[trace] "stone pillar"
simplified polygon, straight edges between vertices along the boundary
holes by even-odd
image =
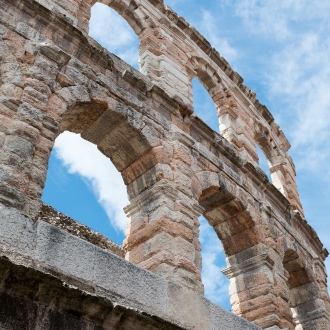
[[[182,62],[184,57],[186,56],[175,44],[174,36],[170,35],[161,28],[163,27],[158,27],[154,29],[148,29],[139,35],[140,41],[140,71],[147,76],[152,82],[156,84],[172,97],[178,96],[184,104],[191,105],[192,103],[192,85],[188,74]]]
[[[296,326],[295,330],[312,330],[323,329],[328,330],[330,328],[329,298],[326,281],[326,276],[324,264],[319,258],[315,258],[313,264],[314,272],[308,271],[305,268],[297,269],[297,267],[293,267],[288,280],[288,284],[290,288],[290,305]],[[312,282],[307,283],[308,279],[312,279]],[[312,273],[316,279],[313,281]],[[294,266],[294,260],[290,263]]]
[[[181,286],[185,286],[203,294],[203,287],[200,274],[201,268],[201,256],[200,252],[201,248],[198,240],[199,228],[198,218],[203,211],[197,202],[191,199],[169,182],[162,180],[132,200],[130,204],[125,210],[130,220],[127,231],[127,237],[124,243],[124,247],[127,253],[125,258],[143,267],[150,270]]]
[[[285,179],[285,173],[283,169],[283,165],[281,164],[279,165],[273,165],[269,168],[271,175],[273,185],[284,195],[287,197],[287,194],[285,188],[285,183],[284,185]]]
[[[286,329],[293,330],[294,327],[288,301],[288,290],[286,290],[285,280],[274,271],[274,262],[268,254],[266,245],[259,244],[227,258],[227,264],[230,266],[222,272],[230,279],[230,291],[232,311],[238,315],[243,317],[256,324],[264,329]]]
[[[256,145],[254,138],[253,129],[250,128],[248,124],[249,119],[243,110],[240,110],[239,106],[235,100],[231,91],[229,90],[219,92],[213,96],[213,99],[217,108],[221,135],[225,137],[239,152],[243,159],[250,162],[255,165],[258,164],[258,157],[255,145]]]
[[[305,284],[298,287],[292,288],[290,291],[290,299],[294,320],[297,325],[295,330],[316,330],[320,329],[325,330],[330,330],[330,324],[329,313],[326,308],[325,302],[320,297],[319,287],[315,281],[311,283]]]
[[[293,163],[291,157],[286,153],[286,157],[271,157],[271,162],[270,171],[272,179],[272,182],[277,189],[285,196],[287,197],[295,210],[299,211],[302,216],[304,216],[302,205],[299,197],[298,190],[295,177],[296,175]]]
[[[52,47],[46,43],[40,43],[36,46],[31,46],[24,37],[15,32],[11,31],[6,42],[2,42],[1,56],[0,119],[0,162],[1,170],[0,201],[7,205],[13,206],[33,218],[38,214],[40,199],[45,181],[48,165],[48,159],[55,138],[59,131],[59,124],[54,120],[55,114],[62,109],[61,101],[57,100],[56,96],[51,97],[51,90],[54,86],[57,74],[60,68],[69,58],[56,47]],[[29,27],[21,23],[21,35],[30,33]],[[29,45],[26,51],[22,47],[25,43]]]
[[[324,262],[323,260],[327,257],[328,253],[325,249],[321,255],[322,259],[321,261],[321,258],[315,258],[314,261],[313,265],[315,277],[319,288],[319,294],[320,298],[324,301],[327,312],[330,314],[330,300],[328,291],[327,280],[327,274]]]

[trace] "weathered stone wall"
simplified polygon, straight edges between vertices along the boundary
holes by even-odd
[[[57,136],[64,130],[72,131],[98,146],[99,150],[110,159],[120,172],[126,185],[130,202],[126,209],[129,224],[125,243],[126,259],[161,276],[175,285],[177,294],[173,303],[180,307],[185,296],[189,302],[191,294],[202,302],[201,261],[198,218],[202,213],[213,227],[224,246],[228,267],[224,272],[230,279],[232,311],[264,328],[277,329],[329,329],[330,308],[324,261],[328,254],[315,233],[304,218],[295,183],[294,167],[288,154],[289,144],[267,109],[259,104],[240,78],[198,32],[187,24],[160,1],[110,1],[106,2],[124,17],[139,36],[142,74],[108,52],[87,36],[90,10],[95,1],[82,0],[0,0],[0,62],[1,68],[0,105],[0,202],[4,204],[1,220],[1,246],[36,260],[34,238],[24,245],[24,239],[34,232],[32,228],[40,210],[40,198],[45,181],[50,153]],[[213,131],[192,112],[191,79],[197,76],[211,95],[218,109],[223,137]],[[273,185],[257,165],[256,144],[260,145],[272,165]],[[72,252],[56,266],[57,272],[64,275],[73,259],[83,255],[77,250],[68,250]],[[27,222],[16,234],[10,229],[20,217],[11,216],[11,208],[26,216]],[[201,305],[192,301],[186,314],[195,314]],[[59,261],[58,255],[49,252],[46,260],[51,264]],[[222,329],[213,324],[196,327],[202,329]],[[70,236],[57,243],[63,251]],[[184,313],[176,317],[194,326]],[[106,276],[111,277],[112,269],[107,268],[102,279],[107,283]],[[132,279],[132,290],[138,291],[140,286]],[[130,301],[136,299],[124,291],[123,296]],[[93,286],[96,279],[92,276],[85,279]],[[70,274],[80,277],[86,273],[82,272]],[[36,228],[44,228],[41,221]],[[129,267],[127,277],[132,278]],[[34,262],[29,267],[38,267]]]
[[[0,328],[7,330],[114,330],[128,329],[137,330],[190,330],[194,329],[213,330],[239,329],[246,330],[256,330],[260,328],[212,303],[197,293],[193,291],[169,281],[164,278],[139,267],[105,250],[48,223],[40,221],[35,226],[30,218],[23,215],[15,209],[0,204],[0,225],[1,233],[0,264]]]

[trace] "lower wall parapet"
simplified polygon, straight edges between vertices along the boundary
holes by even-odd
[[[43,203],[39,212],[37,221],[43,221],[48,223],[54,226],[66,231],[71,234],[87,241],[118,256],[124,258],[125,256],[125,250],[120,246],[113,242],[103,235],[78,222],[70,217],[56,210],[52,207],[48,205]]]
[[[212,303],[196,292],[179,286],[164,279],[82,239],[41,220],[35,226],[31,219],[8,207],[0,204],[0,308],[0,326],[7,330],[18,329],[87,329],[101,330],[110,329],[158,329],[233,330],[256,329],[260,328]]]

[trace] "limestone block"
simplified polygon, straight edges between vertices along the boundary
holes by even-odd
[[[181,320],[190,327],[197,329],[209,330],[218,329],[216,323],[214,328],[212,327],[211,308],[211,303],[200,295],[191,290],[177,285],[173,283],[168,283],[167,300],[167,312],[172,318]]]
[[[145,256],[147,257],[151,255],[161,251],[166,247],[166,249],[177,255],[182,256],[193,262],[195,258],[195,249],[193,245],[184,239],[180,237],[174,237],[164,232],[163,232],[148,240],[145,244]]]
[[[87,90],[84,86],[72,86],[61,89],[61,90],[56,92],[57,95],[67,102],[68,106],[73,106],[78,103],[86,103],[91,101],[90,98],[89,94]]]
[[[40,55],[37,55],[33,66],[32,66],[27,69],[27,73],[28,73],[30,77],[34,78],[41,81],[45,83],[52,89],[58,73],[58,64],[44,56],[39,54]]]
[[[239,264],[249,259],[257,256],[263,254],[267,253],[267,246],[264,244],[257,244],[257,245],[238,253],[232,256],[226,258],[227,265],[229,266],[233,266],[237,264]]]
[[[47,42],[42,42],[37,45],[37,49],[39,49],[41,53],[49,58],[55,62],[60,66],[64,65],[69,61],[71,57],[58,47]]]
[[[190,188],[192,184],[192,179],[188,176],[180,172],[176,171],[175,173],[174,171],[174,182],[180,185],[182,185],[188,188]]]
[[[29,117],[30,118],[39,122],[42,122],[44,115],[44,114],[40,109],[36,108],[31,105],[27,103],[22,103],[18,109],[18,114]]]
[[[160,144],[160,140],[154,128],[148,125],[146,125],[141,131],[141,132],[144,137],[148,142],[150,146],[154,147]]]
[[[160,219],[160,220],[147,223],[147,221],[143,221],[140,225],[132,223],[129,229],[130,236],[125,239],[124,244],[125,249],[128,251],[132,250],[132,248],[140,244],[145,242],[156,235],[160,233],[166,233],[174,237],[181,237],[185,240],[189,242],[193,242],[194,235],[193,230],[189,229],[183,225],[169,220],[165,218]]]
[[[35,183],[41,187],[44,187],[46,179],[47,171],[47,167],[43,169],[41,169],[33,165],[30,171],[30,175],[31,181]]]
[[[231,279],[229,291],[231,295],[235,294],[239,292],[266,284],[270,286],[273,284],[273,276],[271,270],[265,266],[264,266],[259,269],[250,271],[243,274],[237,276]]]
[[[73,67],[68,65],[65,70],[65,74],[69,80],[68,83],[70,83],[74,85],[83,85],[87,86],[88,82],[89,82],[88,78],[84,75],[77,69]]]
[[[20,87],[12,83],[4,83],[0,88],[1,95],[2,94],[10,98],[17,99],[17,100],[21,99],[23,93],[23,89]]]
[[[10,250],[26,256],[31,256],[36,246],[36,234],[33,222],[30,218],[20,213],[17,209],[9,207],[5,205],[0,203],[0,236],[1,246],[6,248]]]
[[[32,142],[27,141],[27,140],[16,135],[11,135],[7,136],[3,147],[6,151],[14,153],[18,156],[25,160],[32,159],[33,157],[35,148]]]
[[[166,308],[166,282],[160,277],[139,267],[132,264],[127,261],[96,247],[94,271],[94,284],[104,289],[111,293],[115,293],[124,297],[128,300],[134,301],[152,308],[155,313],[160,312],[165,312]]]
[[[173,256],[171,262],[164,260],[164,263],[157,259],[158,255],[156,255],[146,262],[140,264],[145,268],[147,264],[153,265],[149,269],[161,276],[167,280],[181,287],[187,288],[191,290],[200,294],[203,294],[204,288],[200,278],[196,274],[196,269],[191,268],[191,265],[181,259],[177,258]],[[181,260],[178,262],[176,261]]]
[[[290,292],[290,298],[291,306],[294,307],[306,302],[312,301],[318,297],[318,291],[317,284],[315,283],[310,283],[291,289]]]
[[[253,330],[262,329],[255,325],[240,317],[234,315],[228,311],[214,304],[211,304],[211,312],[212,326],[212,330],[225,330],[229,329],[229,327],[232,329],[237,329],[242,330],[255,329]]]
[[[46,111],[48,102],[48,96],[45,95],[41,93],[33,88],[29,87],[26,87],[24,90],[22,98],[22,101],[28,103],[33,106],[43,111]]]
[[[95,251],[96,247],[90,243],[72,235],[71,235],[60,229],[42,221],[39,221],[37,227],[37,244],[35,254],[35,258],[46,266],[55,270],[59,270],[65,274],[88,281],[92,281],[94,277],[94,265]]]
[[[16,27],[15,30],[16,32],[25,38],[29,40],[37,41],[41,42],[46,41],[47,38],[31,27],[25,23],[23,22],[19,22]]]
[[[1,149],[5,141],[6,134],[2,132],[0,132],[0,147]]]
[[[14,62],[3,63],[1,66],[1,73],[2,81],[7,84],[10,83],[18,86],[23,87],[23,79],[20,67],[15,58]]]

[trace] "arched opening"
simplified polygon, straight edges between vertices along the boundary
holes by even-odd
[[[276,144],[268,129],[259,123],[256,127],[255,138],[257,145],[256,145],[259,161],[259,165],[264,171],[267,175],[269,180],[281,193],[287,197],[286,187],[286,180],[285,176],[287,171],[284,168],[284,164],[290,162],[287,157],[284,153],[281,147]]]
[[[127,205],[127,196],[126,187],[120,174],[108,157],[101,153],[96,145],[83,139],[76,134],[64,132],[56,139],[54,147],[50,157],[46,185],[43,191],[42,200],[46,203],[52,205],[59,211],[64,213],[78,221],[102,233],[120,245],[125,237],[126,217],[122,209]],[[139,70],[138,60],[139,56],[139,39],[127,20],[110,7],[97,1],[91,9],[91,14],[89,30],[89,35],[104,47]],[[86,105],[84,110],[74,110],[80,112],[85,112],[94,107],[95,117],[99,115],[99,105]],[[81,133],[77,127],[69,127],[65,122],[66,118],[62,123],[63,127],[76,133]],[[126,156],[114,155],[118,162]]]
[[[196,78],[192,79],[193,93],[193,101],[195,113],[216,132],[220,133],[220,127],[219,120],[217,114],[217,110],[213,101],[207,90],[200,81]]]
[[[225,309],[231,310],[229,291],[229,280],[221,271],[226,268],[225,255],[222,244],[213,228],[204,217],[199,217],[200,227],[200,241],[202,249],[201,253],[202,255],[202,282],[204,286],[204,296]]]
[[[270,163],[261,149],[257,144],[256,146],[258,157],[258,162],[259,166],[264,172],[267,176],[269,181],[272,182],[272,180],[269,168],[270,167]]]
[[[319,292],[317,285],[313,279],[312,273],[307,269],[296,251],[288,249],[284,255],[283,264],[284,268],[287,272],[288,280],[287,278],[287,283],[289,291],[289,304],[292,312],[291,321],[293,325],[300,324],[306,314],[317,308],[318,290]]]
[[[203,215],[211,227],[208,227],[201,220],[201,231],[202,253],[203,256],[203,241],[205,245],[203,229],[207,227],[210,238],[204,250],[208,251],[209,247],[213,242],[222,243],[223,249],[214,249],[218,257],[217,261],[222,268],[229,267],[223,270],[224,274],[230,279],[230,284],[235,290],[235,276],[239,275],[235,269],[234,273],[231,268],[236,269],[236,264],[242,262],[245,255],[250,255],[253,251],[254,247],[260,243],[261,239],[256,228],[256,223],[257,219],[256,214],[252,217],[254,211],[253,206],[244,203],[243,195],[237,193],[235,186],[230,181],[220,174],[211,172],[202,172],[197,175],[202,188],[202,193],[199,199],[199,203],[203,207],[204,211]],[[228,280],[224,280],[219,277],[219,282],[223,285],[222,292],[226,297],[223,302],[228,309],[230,309],[228,284]],[[231,297],[232,308],[237,308],[240,301],[234,293],[234,298]],[[222,259],[223,255],[226,257],[226,266]],[[209,256],[205,256],[209,258],[215,257],[214,253]],[[234,311],[239,314],[239,310]],[[242,291],[245,288],[241,286]],[[244,252],[251,250],[251,252]]]
[[[67,131],[61,134],[56,140],[50,157],[46,183],[41,201],[52,206],[57,210],[71,217],[77,221],[101,233],[120,245],[125,237],[125,232],[127,219],[122,209],[128,204],[126,188],[121,176],[111,161],[100,152],[94,144],[82,139],[79,135]]]
[[[139,62],[139,40],[135,32],[124,18],[113,9],[106,5],[99,2],[94,4],[91,10],[90,26],[89,31],[89,35],[105,48],[119,57],[134,67],[139,70],[138,60]]]
[[[44,190],[43,201],[55,206],[58,210],[72,215],[75,219],[99,231],[121,245],[124,236],[127,219],[122,209],[127,205],[127,197],[126,186],[133,181],[131,172],[125,173],[128,168],[151,148],[148,142],[139,130],[143,125],[134,110],[108,98],[107,102],[94,101],[79,103],[69,108],[61,120],[62,135],[57,138],[49,164],[50,168],[48,175],[47,186]],[[76,186],[70,186],[70,190],[62,194],[61,190],[65,185],[60,185],[61,177],[56,179],[58,173],[62,173],[62,179],[67,180]],[[139,167],[139,171],[143,171],[153,166],[152,155],[150,162]],[[90,197],[94,197],[85,205],[80,205]],[[101,215],[100,222],[92,210]],[[129,122],[128,116],[135,119],[134,123]],[[74,196],[67,196],[68,192],[79,194]],[[82,215],[81,208],[86,210]]]

